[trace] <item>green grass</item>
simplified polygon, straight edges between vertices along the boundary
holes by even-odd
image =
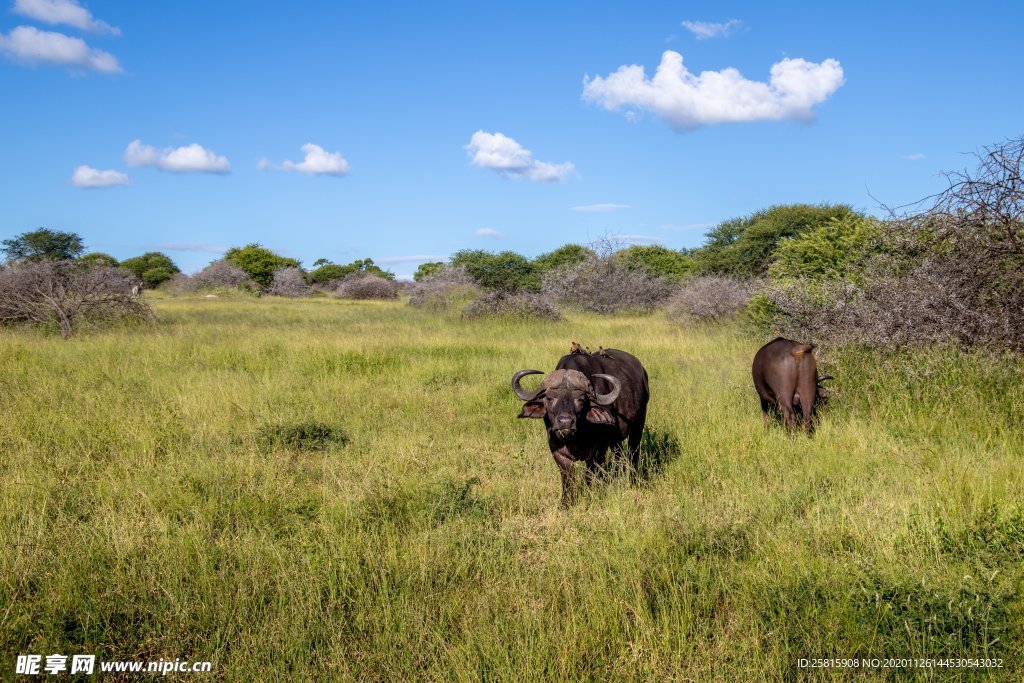
[[[461,320],[392,303],[223,299],[156,300],[157,325],[61,339],[25,330],[0,331],[0,641],[2,677],[12,676],[15,653],[94,653],[105,659],[212,659],[216,680],[865,680],[863,673],[797,670],[799,657],[999,657],[1002,671],[875,671],[884,680],[1009,680],[1024,673],[1024,368],[1019,360],[941,351],[894,354],[819,349],[819,364],[836,377],[831,404],[812,440],[764,427],[748,369],[761,341],[734,327],[679,328],[658,315],[639,317],[570,316],[566,321]],[[638,483],[621,476],[587,491],[570,511],[558,510],[560,481],[538,421],[519,420],[508,378],[522,367],[552,368],[572,340],[629,350],[644,361],[652,380],[648,449],[661,466]]]

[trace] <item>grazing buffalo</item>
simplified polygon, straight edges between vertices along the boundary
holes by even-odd
[[[804,344],[779,337],[763,346],[755,355],[752,370],[754,385],[760,399],[766,422],[773,410],[780,412],[788,429],[794,431],[797,427],[797,413],[800,412],[804,429],[809,435],[812,431],[816,408],[828,399],[828,391],[819,384],[832,377],[818,376],[813,344]]]
[[[555,370],[545,376],[538,389],[530,391],[519,386],[522,377],[532,374],[545,374],[538,370],[522,370],[512,377],[512,387],[518,397],[525,402],[518,418],[544,418],[550,450],[560,470],[562,481],[562,507],[568,506],[572,496],[575,462],[582,461],[587,465],[587,482],[591,481],[602,466],[608,449],[621,453],[623,440],[628,438],[628,454],[633,467],[637,466],[649,395],[648,375],[639,360],[627,352],[613,349],[604,349],[591,353],[573,342],[571,353],[560,358]]]

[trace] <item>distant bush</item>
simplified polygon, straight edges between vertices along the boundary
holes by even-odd
[[[103,266],[110,267],[116,267],[120,264],[116,259],[108,254],[100,252],[91,252],[78,257],[77,262],[82,265],[89,267]]]
[[[709,232],[706,243],[691,253],[698,272],[704,274],[724,274],[739,277],[758,277],[766,275],[777,246],[785,239],[795,237],[808,230],[827,225],[829,221],[863,217],[849,206],[841,205],[814,205],[796,204],[776,206],[756,212],[746,217],[727,220]]]
[[[446,264],[442,262],[427,262],[421,264],[414,273],[413,278],[414,281],[418,282],[427,277],[429,277],[438,273],[445,268]]]
[[[663,277],[674,280],[680,280],[691,274],[695,267],[693,259],[684,252],[674,250],[658,245],[633,245],[617,251],[614,256],[632,269],[638,269],[653,277]]]
[[[689,321],[715,321],[733,317],[744,311],[750,302],[754,287],[751,282],[725,276],[699,276],[686,280],[670,298],[667,305],[667,310],[670,316]]]
[[[408,285],[407,290],[409,294],[408,303],[413,306],[431,308],[450,308],[459,303],[466,303],[477,296],[481,291],[475,280],[467,274],[463,268],[446,266],[434,273]]]
[[[344,278],[333,282],[333,291],[341,298],[358,300],[381,299],[385,300],[399,298],[399,286],[395,281],[372,274],[352,274]]]
[[[170,283],[172,290],[176,290],[180,293],[213,289],[234,288],[251,291],[259,290],[257,284],[241,269],[223,260],[218,260],[211,263],[198,273],[190,277],[186,276],[177,277]]]
[[[56,261],[43,259],[15,264],[0,271],[0,323],[28,323],[56,327],[62,336],[68,337],[81,325],[98,325],[129,319],[149,319],[152,311],[142,300],[132,294],[133,276],[124,270],[104,266],[86,267],[69,260]]]
[[[497,291],[486,293],[472,300],[464,311],[464,316],[472,318],[494,316],[505,316],[532,319],[557,320],[562,317],[557,308],[541,295],[533,292],[510,292]]]
[[[547,272],[542,279],[542,292],[547,300],[593,312],[608,313],[627,311],[649,311],[663,304],[673,292],[675,285],[669,279],[649,276],[644,270],[630,268],[624,261],[613,256],[596,258]]]
[[[242,270],[261,288],[265,290],[272,285],[274,271],[284,268],[297,268],[301,265],[297,260],[281,256],[257,243],[253,243],[242,247],[233,247],[224,254],[224,261]]]
[[[505,251],[498,253],[492,253],[481,250],[462,250],[454,254],[449,262],[452,267],[461,268],[479,285],[485,289],[510,292],[519,291],[540,291],[540,281],[531,262],[526,257],[511,251]]]
[[[858,279],[868,260],[882,250],[882,232],[877,221],[856,215],[830,219],[827,223],[804,231],[795,237],[781,240],[772,255],[773,261],[768,270],[769,277],[779,280],[790,278],[837,279]]]
[[[394,274],[379,267],[369,258],[364,259],[358,259],[348,264],[341,265],[333,263],[325,259],[320,259],[315,262],[316,268],[310,272],[309,278],[313,283],[324,284],[358,273],[369,274],[391,280],[395,279]]]
[[[155,288],[181,271],[171,258],[160,252],[149,252],[140,256],[124,260],[120,263],[120,267],[130,272],[148,288]]]
[[[596,255],[593,249],[576,244],[567,244],[552,251],[538,256],[532,262],[534,270],[540,277],[547,272],[566,266],[577,264],[594,258]]]
[[[310,295],[310,287],[306,280],[305,274],[299,268],[283,268],[274,272],[272,282],[270,287],[268,293],[275,296],[290,297],[301,297]]]

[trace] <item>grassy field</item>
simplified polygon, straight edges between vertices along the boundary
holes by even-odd
[[[1003,670],[874,670],[875,677],[896,680],[1018,680],[1024,669],[1024,363],[1011,359],[943,352],[888,355],[819,349],[819,367],[836,376],[831,404],[812,440],[765,428],[749,375],[752,355],[763,341],[736,327],[684,328],[657,315],[638,317],[571,316],[563,322],[469,321],[389,303],[224,299],[156,300],[157,325],[61,339],[25,330],[0,332],[0,677],[13,676],[15,653],[92,653],[106,659],[212,659],[215,680],[683,680],[706,681],[866,680],[863,672],[798,669],[799,657],[985,657],[1002,659]],[[520,420],[508,378],[521,368],[551,369],[573,340],[629,350],[646,363],[652,387],[644,477],[617,477],[588,491],[568,512],[558,509],[559,478],[539,421]]]

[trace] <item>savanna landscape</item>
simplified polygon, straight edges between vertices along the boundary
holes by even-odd
[[[572,244],[532,260],[507,252],[463,251],[401,285],[369,260],[306,271],[256,244],[237,249],[194,276],[153,273],[153,254],[116,265],[96,256],[49,257],[83,250],[77,235],[43,230],[4,241],[10,260],[0,275],[2,412],[2,646],[5,651],[92,651],[109,660],[209,659],[221,678],[279,680],[855,680],[865,675],[912,680],[1008,680],[1017,675],[1024,645],[1023,363],[1017,349],[1014,256],[1002,257],[1005,201],[985,216],[961,210],[974,185],[957,184],[926,213],[882,222],[843,206],[779,206],[720,225],[700,250]],[[574,343],[629,349],[649,374],[651,400],[639,460],[609,459],[595,482],[578,482],[571,504],[559,507],[559,479],[540,424],[522,419],[508,378],[520,368],[550,368]],[[751,357],[774,333],[795,328],[816,346],[819,371],[830,376],[829,395],[808,435],[763,417],[751,380]],[[836,658],[878,659],[872,667],[808,666],[805,662]],[[1007,274],[974,289],[979,257]],[[958,277],[970,307],[946,305]],[[1017,181],[1000,176],[1000,198],[1017,191]],[[965,337],[981,315],[990,334]],[[954,658],[983,662],[938,669]],[[928,288],[938,270],[944,287]]]
[[[117,2],[113,0],[6,0],[0,12],[0,188],[0,681],[579,681],[720,683],[1024,681],[1024,136],[1020,131],[1023,5],[996,2],[876,3],[363,3]]]

